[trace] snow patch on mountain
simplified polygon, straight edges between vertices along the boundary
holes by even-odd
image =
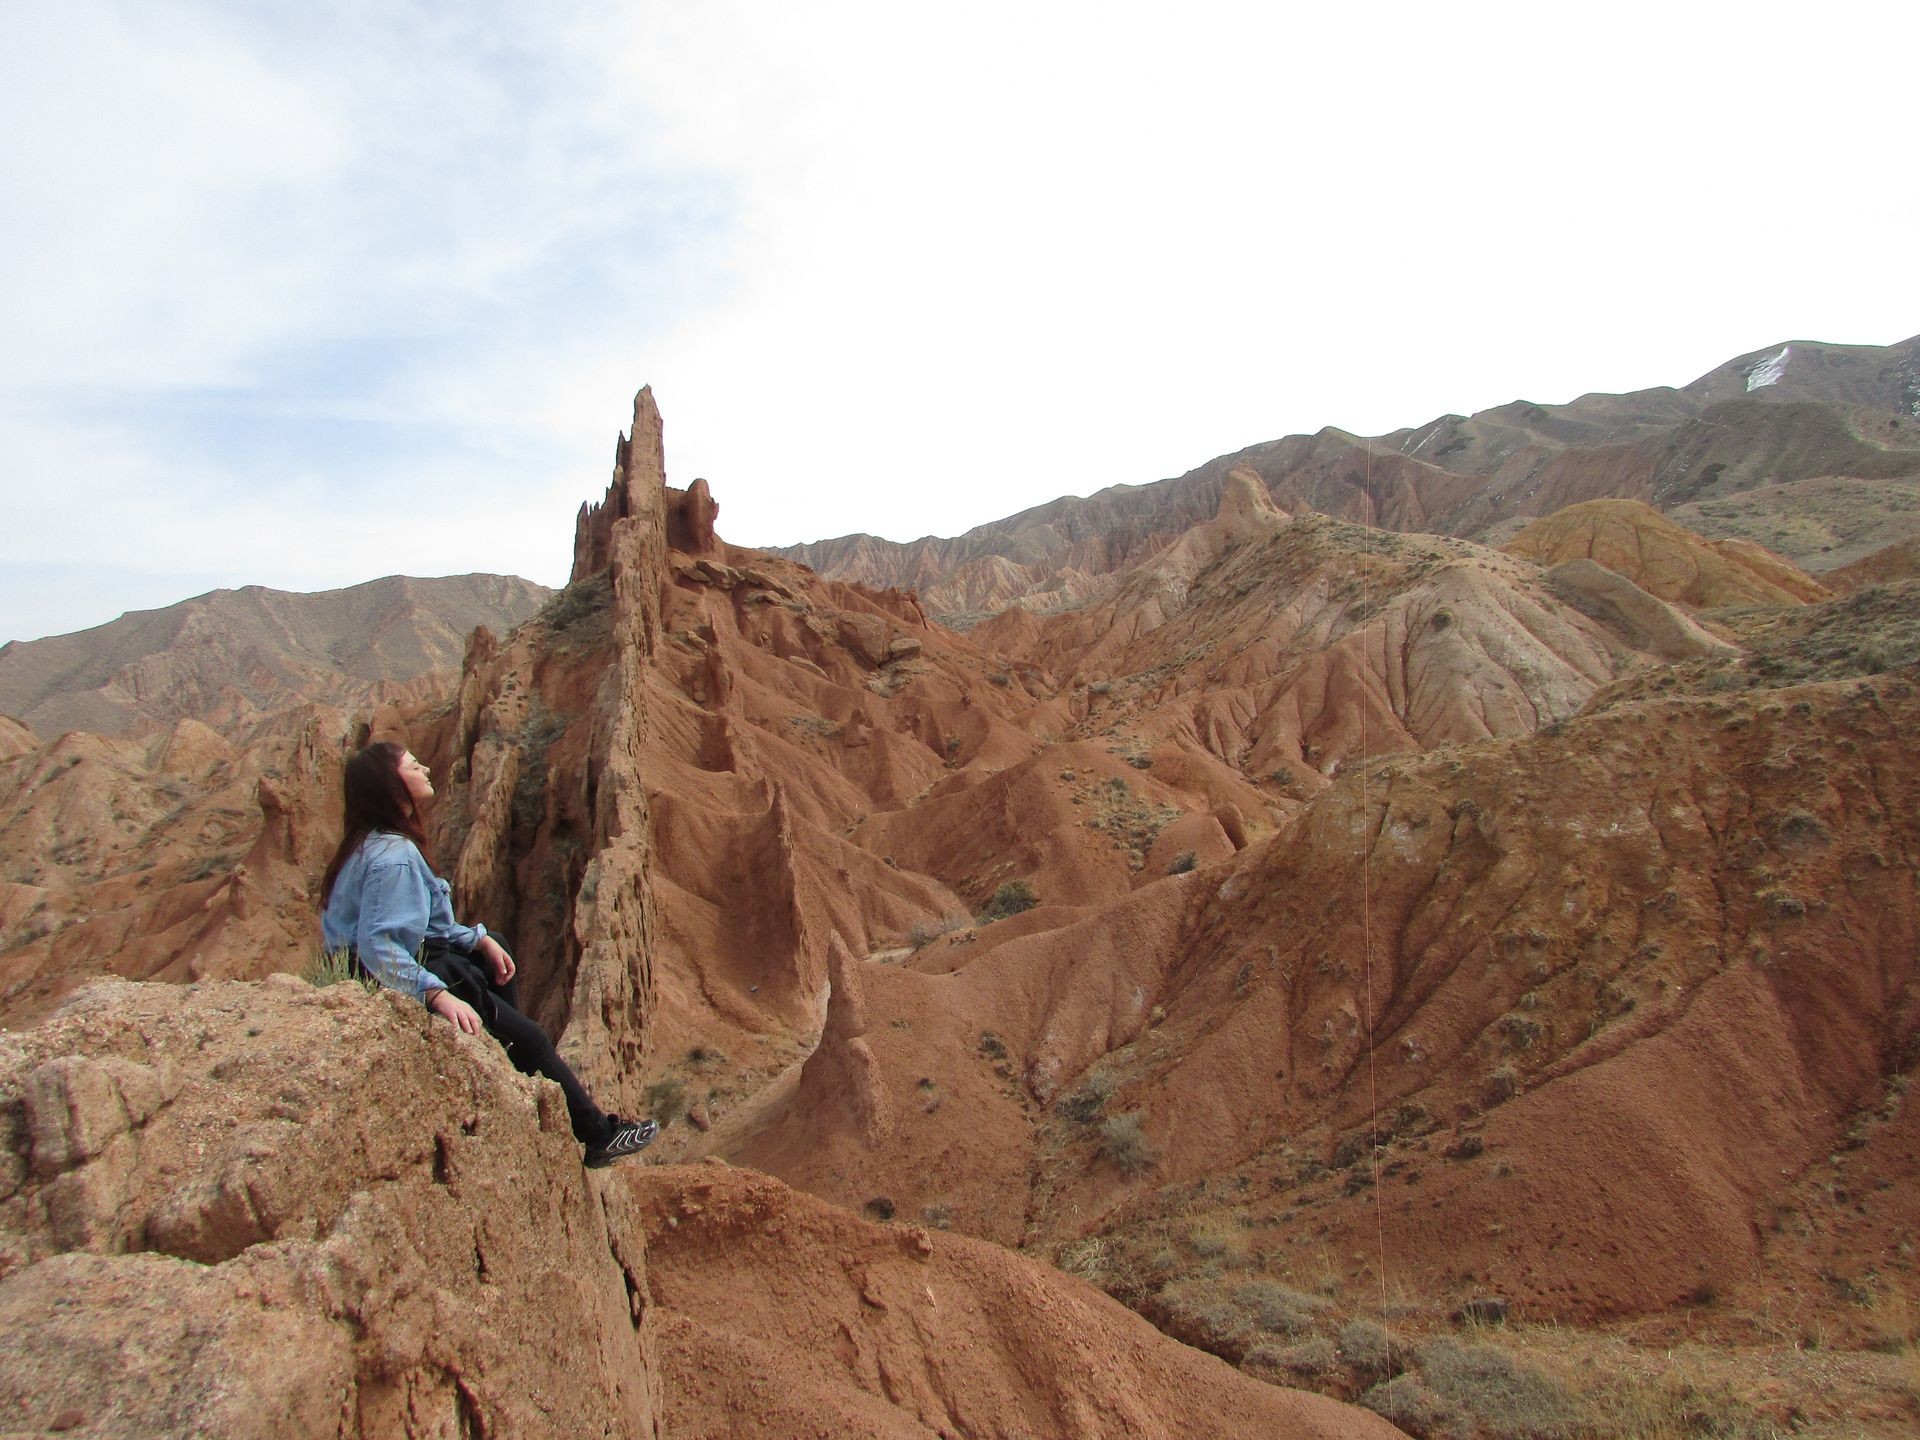
[[[1749,375],[1746,389],[1749,393],[1758,389],[1778,383],[1784,374],[1788,363],[1791,346],[1787,345],[1777,354],[1757,364]]]

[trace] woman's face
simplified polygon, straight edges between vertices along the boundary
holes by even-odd
[[[398,772],[411,800],[417,806],[432,798],[435,793],[431,782],[429,769],[409,751],[403,755],[398,768]]]

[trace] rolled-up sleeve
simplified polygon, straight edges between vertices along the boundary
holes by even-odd
[[[406,863],[374,863],[366,873],[354,946],[361,965],[383,986],[425,1002],[432,990],[444,988],[444,984],[415,959],[427,931],[431,901],[426,880]]]
[[[430,911],[426,933],[428,938],[446,943],[464,951],[473,951],[489,933],[484,924],[463,925],[454,917],[451,902],[451,886],[446,880],[436,877],[431,880]]]

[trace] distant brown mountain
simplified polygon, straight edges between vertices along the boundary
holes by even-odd
[[[1500,544],[1528,522],[1587,500],[1620,498],[1644,501],[1714,538],[1756,540],[1816,574],[1920,529],[1920,336],[1887,348],[1797,341],[1737,357],[1682,388],[1662,387],[1621,395],[1589,394],[1561,406],[1517,401],[1467,417],[1451,415],[1372,439],[1331,429],[1264,443],[1212,460],[1175,479],[1060,499],[948,539],[929,537],[903,544],[860,534],[783,549],[829,578],[917,590],[930,615],[964,624],[1015,604],[1052,611],[1108,592],[1116,574],[1214,513],[1227,472],[1245,465],[1290,514],[1310,510],[1403,532],[1430,532]]]
[[[532,614],[551,591],[519,577],[480,574],[429,579],[392,576],[337,590],[302,595],[255,586],[216,591],[157,610],[135,612],[88,630],[0,647],[0,714],[12,715],[47,740],[73,729],[105,734],[164,729],[187,717],[225,729],[292,705],[316,703],[350,707],[407,698],[409,685],[432,672],[459,666],[467,637],[477,625],[503,632]]]

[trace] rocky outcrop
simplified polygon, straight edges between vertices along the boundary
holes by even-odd
[[[37,748],[39,742],[30,727],[21,723],[10,716],[0,715],[0,760],[14,759]]]
[[[641,389],[635,397],[630,430],[616,439],[613,479],[602,502],[582,505],[577,521],[571,584],[607,567],[613,560],[615,528],[623,521],[659,512],[661,502],[656,498],[666,483],[663,424],[649,385]]]
[[[1547,573],[1550,583],[1571,603],[1617,628],[1630,643],[1668,660],[1690,659],[1737,648],[1713,635],[1674,606],[1646,592],[1627,577],[1591,559],[1581,557],[1554,565]]]
[[[617,443],[615,472],[602,503],[583,507],[576,526],[574,578],[553,604],[503,642],[483,633],[470,645],[454,708],[412,730],[411,744],[452,781],[435,809],[436,839],[450,857],[464,913],[500,930],[514,946],[528,1010],[556,1036],[563,1054],[610,1109],[637,1114],[653,1003],[654,915],[649,808],[640,766],[652,715],[648,681],[658,644],[670,516],[690,535],[711,524],[713,505],[666,490],[662,423],[649,388],[635,398],[632,431]]]
[[[343,984],[323,991],[291,980],[187,987],[98,983],[42,1028],[0,1039],[0,1326],[9,1360],[0,1370],[0,1405],[13,1428],[107,1436],[314,1437],[448,1434],[657,1436],[657,1403],[643,1239],[619,1191],[582,1170],[557,1088],[516,1075],[497,1046],[430,1021],[417,1004]]]
[[[1550,568],[1575,560],[1591,561],[1623,576],[1648,595],[1698,610],[1734,605],[1807,603],[1831,598],[1831,592],[1795,567],[1751,542],[1735,540],[1708,541],[1667,519],[1651,507],[1634,500],[1600,500],[1574,505],[1529,525],[1503,547],[1510,553],[1524,556]]]
[[[813,1125],[849,1128],[862,1145],[871,1146],[883,1141],[893,1125],[892,1102],[881,1087],[879,1066],[868,1038],[862,968],[836,936],[828,945],[830,993],[826,1018],[818,1044],[806,1063],[801,1082],[803,1093],[829,1102],[835,1114],[815,1116]]]
[[[428,1018],[416,1004],[345,983],[322,990],[284,977],[258,984],[93,985],[46,1026],[0,1037],[0,1399],[12,1433],[290,1440],[475,1435],[657,1439],[662,1433],[781,1437],[830,1425],[847,1434],[1282,1435],[1361,1440],[1398,1433],[1365,1412],[1266,1385],[1170,1340],[1084,1283],[977,1241],[867,1223],[761,1176],[720,1166],[583,1171],[557,1087],[516,1074],[496,1045]]]
[[[228,739],[189,719],[152,741],[72,733],[0,767],[0,883],[12,885],[15,904],[0,907],[0,1021],[19,1025],[43,1014],[69,990],[105,973],[136,979],[257,978],[276,971],[302,971],[314,958],[313,888],[337,837],[340,763],[358,728],[338,711],[311,708],[285,712]]]

